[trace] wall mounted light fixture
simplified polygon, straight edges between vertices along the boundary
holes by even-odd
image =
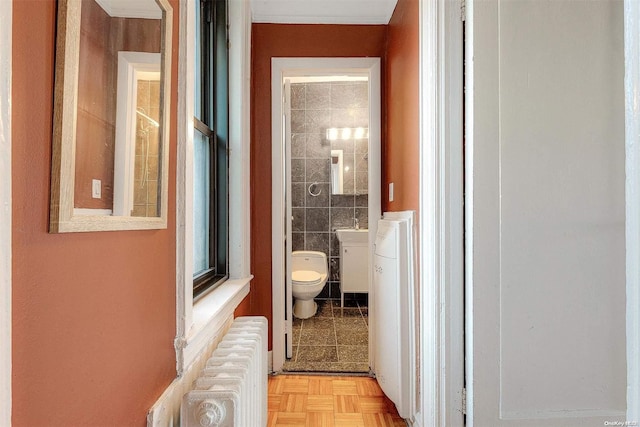
[[[367,139],[369,135],[369,131],[368,128],[358,127],[356,128],[328,128],[326,131],[326,139],[330,141],[338,140],[361,139]]]

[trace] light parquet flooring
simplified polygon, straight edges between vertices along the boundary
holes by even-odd
[[[279,375],[269,377],[268,392],[268,427],[292,426],[305,427],[405,427],[406,423],[399,416],[393,403],[385,396],[375,379],[366,377]]]

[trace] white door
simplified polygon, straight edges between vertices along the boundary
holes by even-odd
[[[293,341],[292,320],[293,316],[292,277],[291,257],[292,251],[292,201],[291,197],[292,193],[291,176],[291,87],[290,80],[286,79],[284,84],[283,115],[283,144],[285,164],[284,178],[284,203],[285,219],[284,228],[286,236],[285,253],[285,270],[286,274],[285,287],[285,326],[286,358],[291,358],[293,355]]]
[[[467,359],[468,425],[481,427],[510,426],[603,426],[608,421],[624,421],[626,402],[625,281],[625,192],[623,12],[623,1],[520,0],[516,1],[485,0],[468,2],[467,39],[466,213],[467,239]]]

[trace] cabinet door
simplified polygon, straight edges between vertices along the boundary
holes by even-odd
[[[402,393],[401,388],[402,379],[400,366],[401,360],[400,322],[399,318],[400,310],[400,305],[398,287],[398,269],[397,260],[374,254],[373,284],[377,301],[376,310],[376,320],[374,324],[374,332],[377,345],[375,346],[376,378],[380,386],[389,399],[400,409]]]
[[[341,288],[343,292],[357,292],[366,293],[369,291],[368,282],[368,248],[365,246],[344,246],[341,248],[342,254],[342,260],[341,269],[342,273]]]

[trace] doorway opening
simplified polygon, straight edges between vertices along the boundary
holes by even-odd
[[[368,133],[369,125],[368,78],[359,76],[307,76],[285,79],[285,99],[291,99],[284,116],[290,115],[290,127],[286,126],[285,142],[290,148],[291,166],[285,178],[291,182],[291,226],[291,268],[293,287],[292,352],[288,356],[282,370],[293,372],[369,372],[368,355],[368,285],[366,263],[359,263],[360,270],[355,281],[344,275],[350,273],[347,257],[351,252],[341,253],[340,230],[357,230],[363,237],[359,246],[366,259],[368,219]],[[323,268],[318,269],[321,275],[326,274],[326,279],[314,285],[301,276],[308,270],[303,262],[298,269],[297,257],[307,257],[312,252],[319,252]],[[314,299],[307,313],[300,309],[303,297]],[[351,290],[348,285],[357,281],[358,286]]]
[[[375,229],[381,212],[380,117],[380,85],[379,58],[275,58],[272,63],[273,161],[273,214],[273,371],[363,373],[373,372],[371,324],[373,320],[370,265]]]

